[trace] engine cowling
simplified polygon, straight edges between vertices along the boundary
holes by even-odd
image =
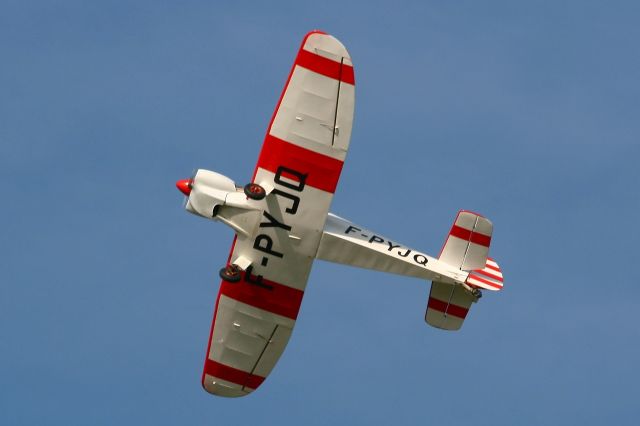
[[[217,212],[218,207],[224,205],[227,195],[232,192],[236,193],[236,185],[230,178],[212,171],[202,169],[198,169],[195,175],[191,180],[191,188],[185,208],[189,212],[206,218],[213,219]]]
[[[244,191],[236,186],[234,181],[223,175],[209,170],[199,169],[192,179],[179,180],[176,184],[177,188],[188,197],[185,209],[194,214],[208,219],[222,222],[228,225],[237,233],[246,236],[250,236],[257,232],[265,202],[263,199],[257,200],[248,198]]]

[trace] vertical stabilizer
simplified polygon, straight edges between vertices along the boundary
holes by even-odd
[[[472,270],[484,268],[487,260],[493,227],[492,223],[486,218],[478,214],[469,211],[461,210],[458,214],[451,229],[438,259],[462,270]]]

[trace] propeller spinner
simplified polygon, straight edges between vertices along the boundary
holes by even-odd
[[[192,188],[192,179],[183,179],[176,182],[176,186],[184,195],[189,196],[190,193]]]

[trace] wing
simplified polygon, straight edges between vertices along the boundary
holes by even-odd
[[[238,235],[232,247],[229,261],[247,267],[239,283],[222,282],[216,304],[202,379],[203,387],[210,393],[225,396],[242,396],[256,389],[271,371],[285,348],[295,323],[313,261],[316,254],[333,195],[336,188],[348,147],[353,117],[354,95],[354,76],[352,63],[344,46],[332,36],[317,31],[306,34],[269,127],[252,180],[269,190],[261,223],[256,233],[250,236]]]

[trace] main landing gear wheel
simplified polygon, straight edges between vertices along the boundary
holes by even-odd
[[[250,183],[244,186],[244,192],[247,197],[254,200],[261,200],[266,197],[266,193],[265,189],[261,186],[254,183]]]
[[[242,269],[238,266],[234,264],[231,264],[219,270],[219,276],[224,280],[233,283],[239,282],[241,278],[241,273]]]

